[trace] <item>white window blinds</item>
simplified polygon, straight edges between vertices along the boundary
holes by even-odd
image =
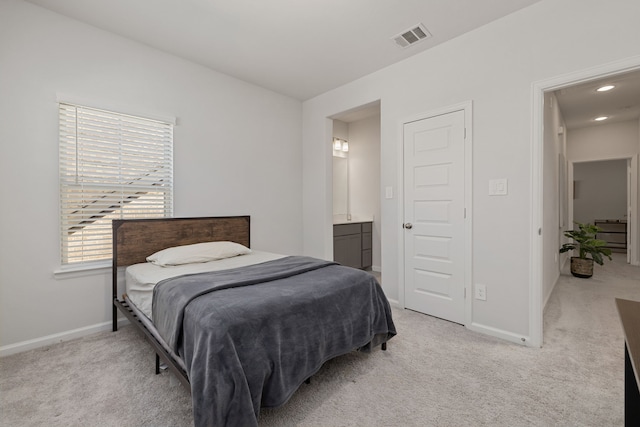
[[[169,123],[76,105],[59,103],[59,157],[61,228],[61,261],[64,265],[112,258],[111,219],[171,217],[173,210],[173,125]]]

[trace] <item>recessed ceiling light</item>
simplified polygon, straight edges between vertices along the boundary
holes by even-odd
[[[614,88],[616,86],[612,85],[606,85],[597,89],[598,92],[605,92],[610,90]]]
[[[601,116],[594,119],[596,121],[602,121],[608,119],[608,116]]]

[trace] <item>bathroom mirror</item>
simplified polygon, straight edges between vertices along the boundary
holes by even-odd
[[[333,215],[348,215],[348,159],[344,157],[339,157],[333,156]]]

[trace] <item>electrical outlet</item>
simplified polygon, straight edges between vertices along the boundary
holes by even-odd
[[[475,297],[477,300],[481,300],[486,301],[486,286],[483,284],[476,284],[475,287]]]

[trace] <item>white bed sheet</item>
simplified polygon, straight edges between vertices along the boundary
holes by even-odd
[[[259,251],[252,251],[251,253],[230,258],[202,263],[190,264],[168,267],[161,267],[148,262],[128,266],[125,271],[126,292],[129,300],[135,304],[148,318],[152,320],[152,302],[153,290],[156,284],[163,280],[181,275],[224,270],[252,265],[285,257],[285,255]]]

